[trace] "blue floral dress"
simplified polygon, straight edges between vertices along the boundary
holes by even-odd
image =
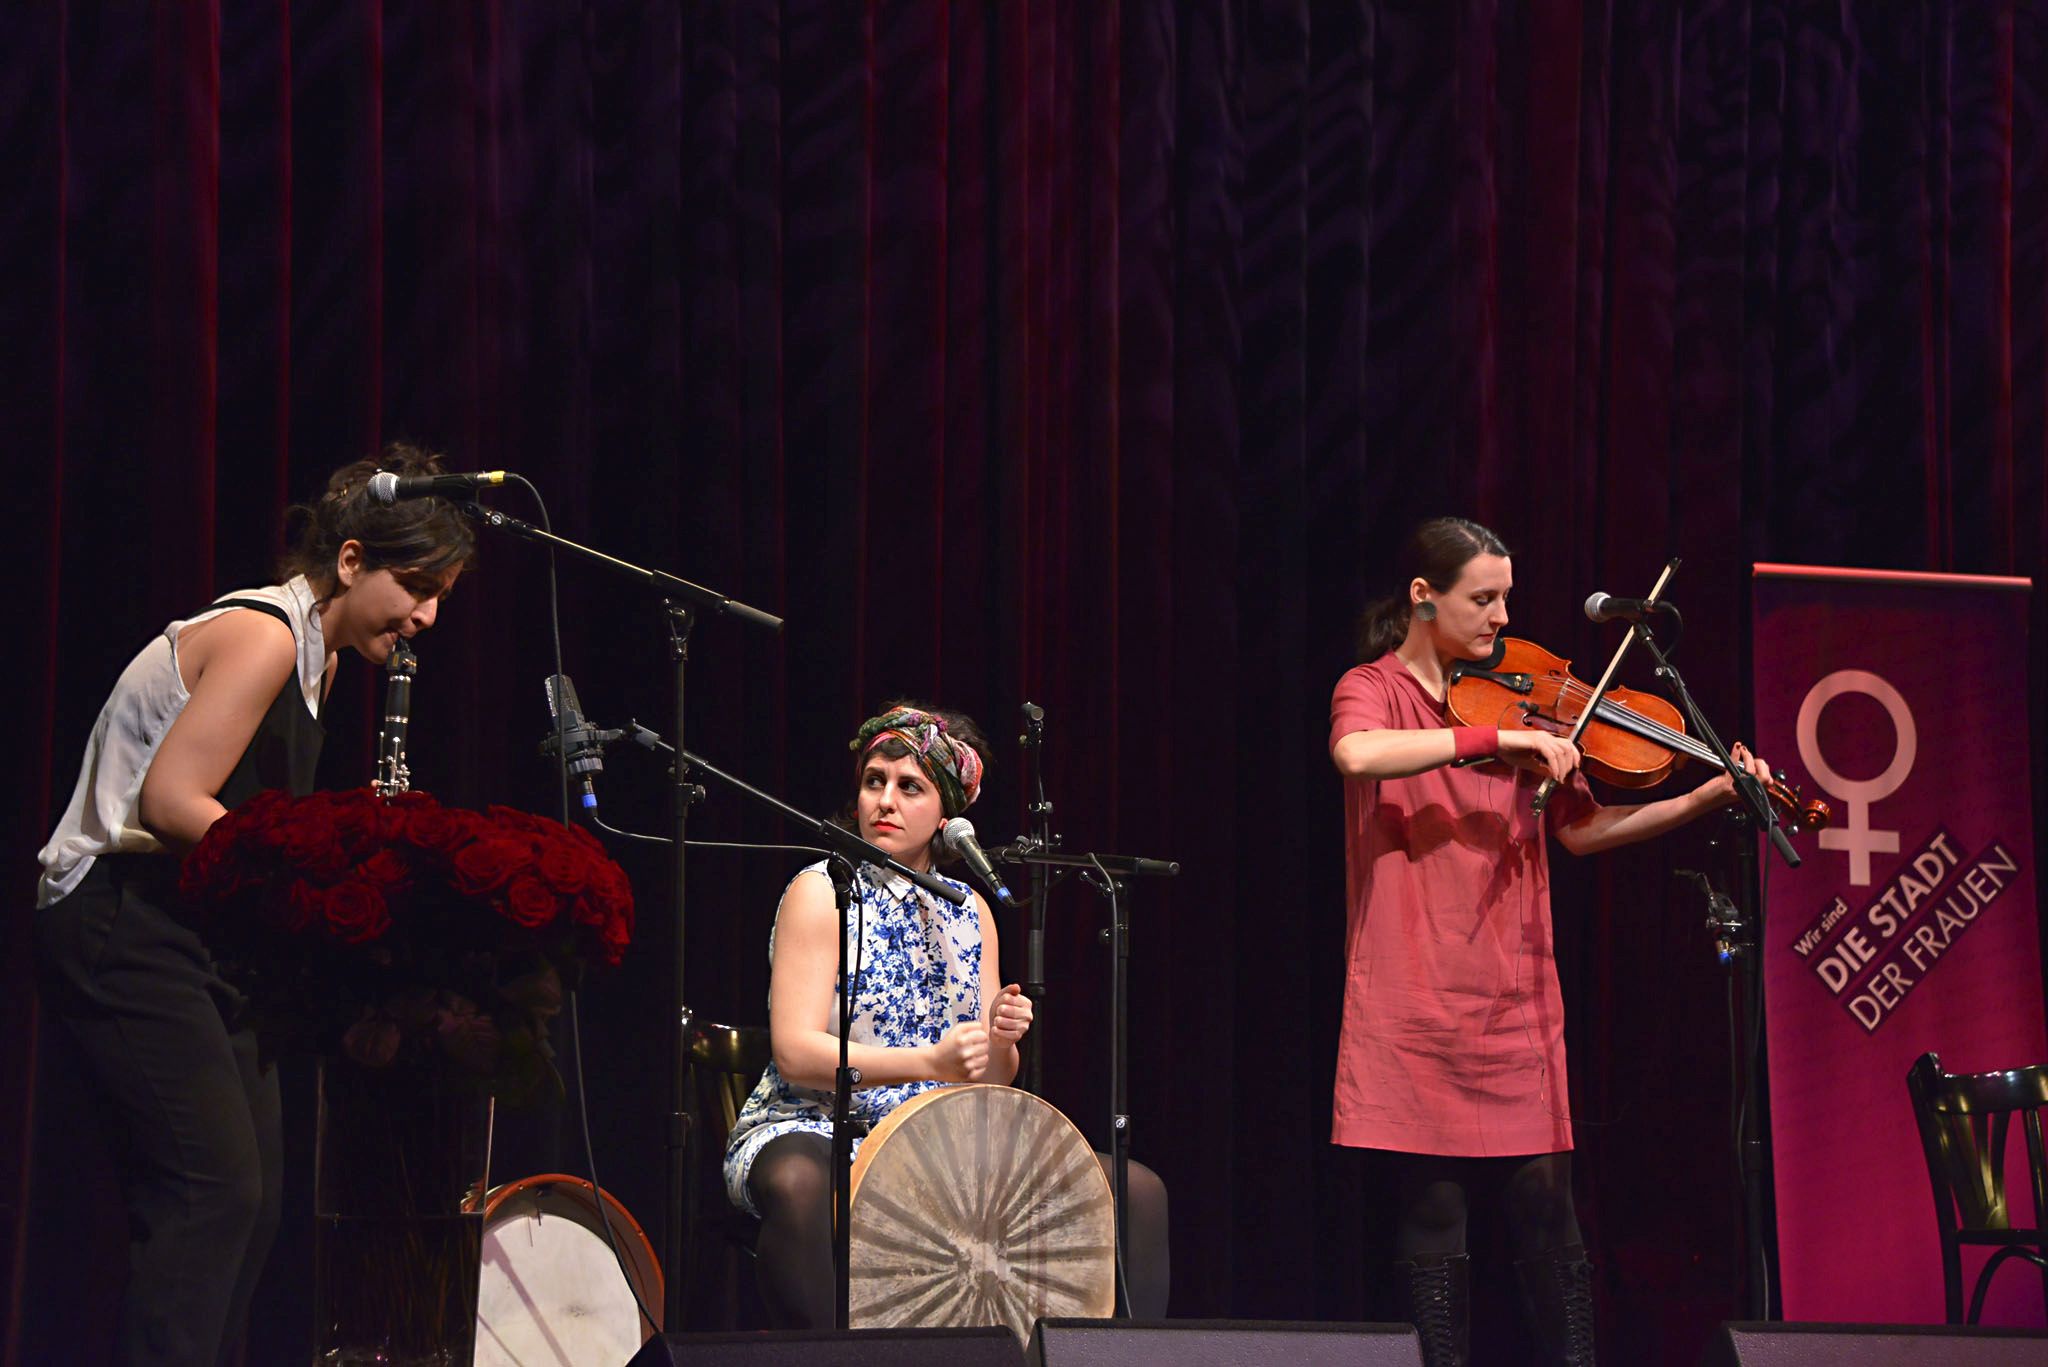
[[[860,865],[847,913],[848,961],[856,983],[850,1039],[857,1043],[895,1047],[932,1045],[957,1023],[982,1020],[981,966],[982,946],[978,905],[971,894],[961,907],[919,889],[903,877]],[[746,1180],[757,1154],[774,1138],[799,1131],[831,1134],[832,1092],[791,1085],[771,1062],[734,1123],[723,1165],[727,1192],[733,1203],[753,1213]],[[872,1127],[907,1099],[944,1083],[930,1080],[855,1089],[851,1099],[851,1117]],[[840,999],[835,991],[829,1030],[836,1034]],[[796,875],[825,874],[822,860]],[[948,883],[968,893],[968,885],[946,877]]]

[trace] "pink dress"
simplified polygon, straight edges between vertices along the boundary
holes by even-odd
[[[1444,767],[1401,779],[1345,782],[1348,921],[1346,989],[1335,1084],[1332,1139],[1339,1145],[1458,1156],[1526,1155],[1571,1149],[1562,1005],[1553,956],[1547,842],[1530,805],[1539,778],[1496,762],[1463,768]],[[1442,727],[1442,707],[1393,653],[1345,673],[1332,695],[1330,744],[1355,731]],[[1582,776],[1554,792],[1543,819],[1551,833],[1596,809]]]

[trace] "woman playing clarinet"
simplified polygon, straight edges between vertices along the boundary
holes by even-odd
[[[178,859],[229,809],[264,789],[310,792],[323,735],[320,713],[342,649],[382,666],[398,644],[433,625],[440,604],[473,552],[473,534],[458,510],[438,497],[380,504],[368,490],[379,467],[401,474],[440,473],[433,456],[396,445],[380,461],[360,460],[333,473],[323,494],[302,510],[303,524],[275,585],[230,594],[166,627],[135,656],[116,682],[89,737],[70,804],[42,852],[35,939],[45,1007],[81,1045],[95,1087],[125,1133],[124,1197],[132,1230],[129,1276],[117,1334],[126,1363],[195,1366],[234,1359],[248,1305],[279,1220],[281,1140],[277,1071],[261,1064],[237,992],[222,980],[197,921],[178,903]]]

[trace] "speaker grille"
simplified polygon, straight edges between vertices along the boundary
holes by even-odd
[[[1727,1323],[1702,1358],[1702,1367],[1897,1367],[1923,1367],[1937,1363],[1949,1367],[2038,1367],[2048,1360],[2048,1334],[2017,1330],[1956,1327],[1806,1323]]]
[[[846,1333],[812,1332],[689,1334],[666,1335],[649,1340],[627,1367],[675,1367],[678,1363],[707,1367],[783,1367],[791,1363],[813,1367],[1019,1367],[1023,1355],[1016,1337],[1004,1327],[915,1330],[899,1329],[854,1330]]]
[[[1048,1319],[1039,1321],[1026,1358],[1031,1367],[1143,1367],[1154,1363],[1177,1367],[1422,1367],[1420,1343],[1413,1328],[1407,1325],[1239,1321],[1138,1321]]]

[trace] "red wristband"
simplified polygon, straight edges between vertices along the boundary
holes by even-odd
[[[1460,761],[1493,757],[1499,753],[1499,737],[1498,728],[1493,726],[1461,726],[1452,728],[1455,748],[1455,758]]]

